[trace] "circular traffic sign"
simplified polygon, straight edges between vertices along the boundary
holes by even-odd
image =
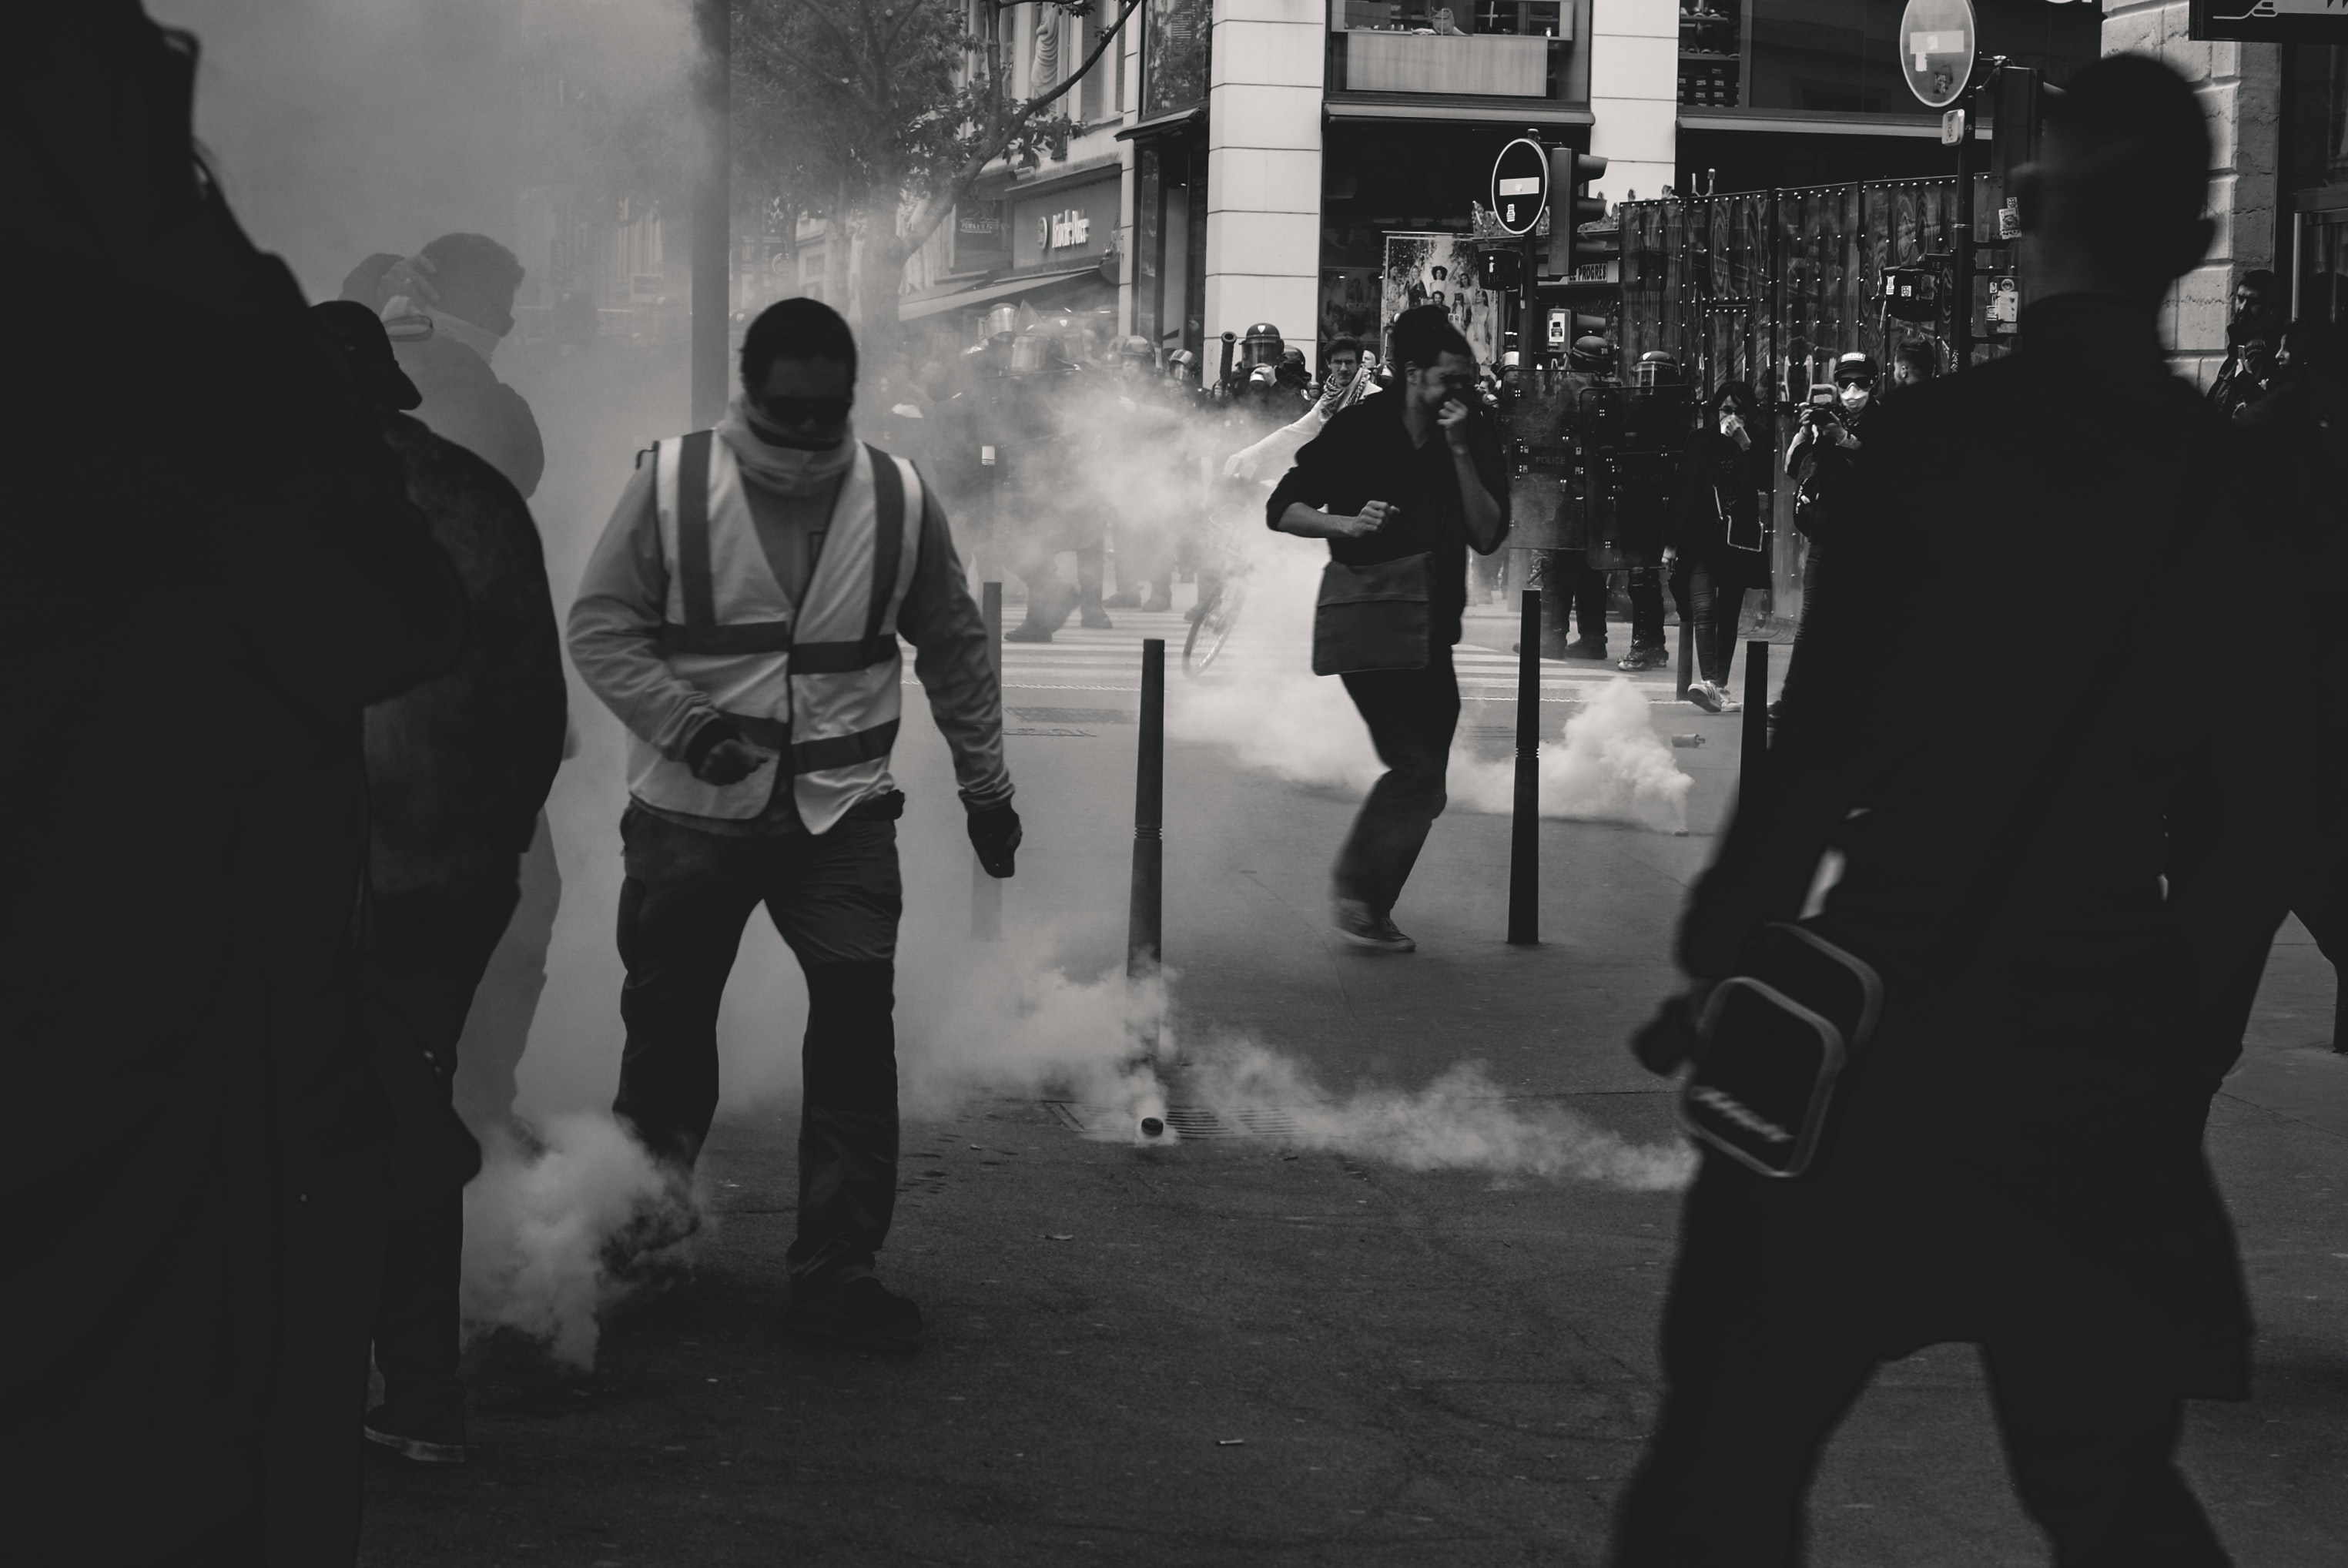
[[[1975,64],[1979,31],[1971,0],[1907,0],[1899,26],[1896,41],[1905,78],[1911,93],[1928,108],[1945,109],[1956,102],[1969,88]]]
[[[1521,137],[1505,146],[1495,161],[1491,181],[1492,210],[1500,227],[1514,237],[1532,234],[1548,201],[1549,166],[1548,152],[1538,141]]]

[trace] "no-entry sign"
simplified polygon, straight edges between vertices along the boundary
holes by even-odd
[[[1496,160],[1491,179],[1492,210],[1500,227],[1514,237],[1532,234],[1548,202],[1549,162],[1546,149],[1530,138],[1519,138],[1506,145]]]
[[[1926,108],[1943,110],[1958,101],[1970,85],[1976,57],[1978,31],[1971,0],[1908,0],[1899,26],[1897,36],[1903,75],[1911,92]]]

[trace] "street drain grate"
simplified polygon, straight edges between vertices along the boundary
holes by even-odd
[[[1117,709],[1076,707],[1014,707],[1008,709],[1010,716],[1023,723],[1048,726],[1121,725],[1136,723],[1136,714]]]
[[[1294,1141],[1303,1135],[1292,1111],[1269,1108],[1244,1108],[1226,1115],[1203,1106],[1177,1105],[1167,1108],[1163,1118],[1171,1130],[1182,1139],[1260,1139]],[[1072,1131],[1094,1138],[1126,1139],[1137,1131],[1120,1110],[1055,1101],[1046,1103],[1052,1114]]]

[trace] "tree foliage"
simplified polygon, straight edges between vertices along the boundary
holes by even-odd
[[[1090,71],[1103,67],[1140,0],[736,0],[734,15],[734,119],[736,170],[788,229],[799,217],[826,218],[860,241],[862,298],[893,301],[906,260],[935,232],[991,163],[999,159],[1029,165],[1060,153],[1076,129],[1063,102]],[[1103,17],[1090,51],[1040,93],[1020,96],[1004,47],[1013,16],[1023,8],[1045,14]],[[894,311],[867,309],[866,334],[895,332]]]

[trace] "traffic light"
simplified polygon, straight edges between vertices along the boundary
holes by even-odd
[[[1581,253],[1583,243],[1577,232],[1581,226],[1603,220],[1607,213],[1604,200],[1590,192],[1588,187],[1606,172],[1607,160],[1561,147],[1550,150],[1550,240],[1546,275],[1570,278],[1586,257]]]

